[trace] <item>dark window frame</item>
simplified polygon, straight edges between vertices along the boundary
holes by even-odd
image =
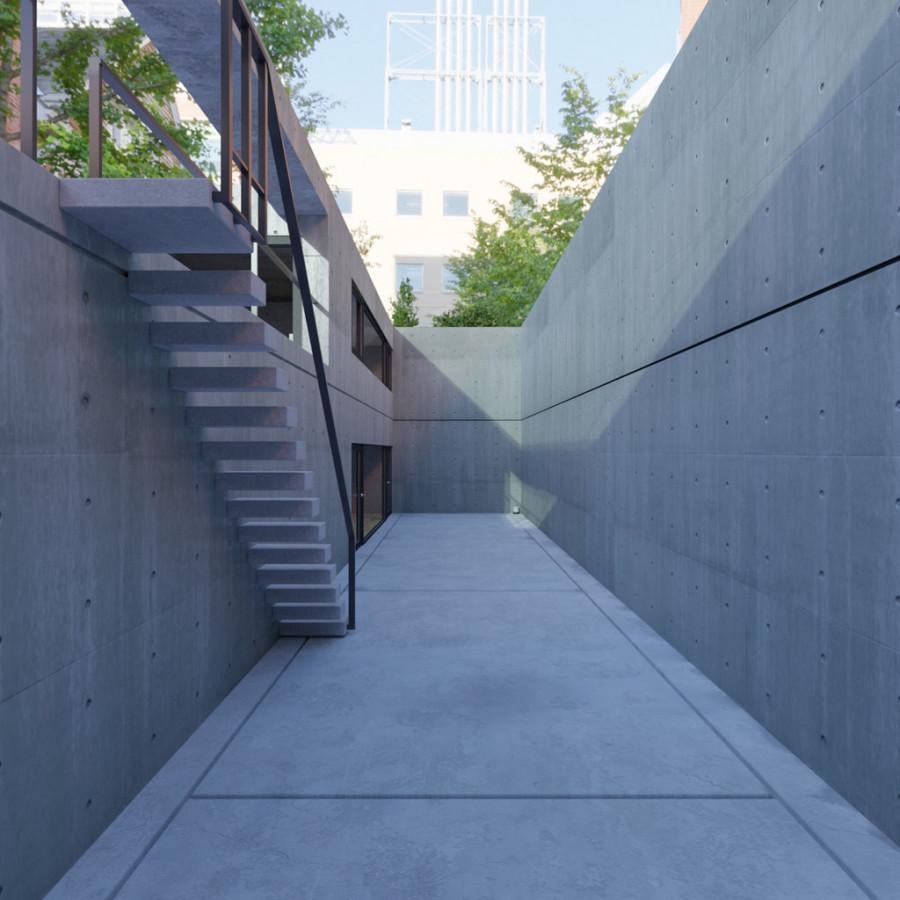
[[[392,391],[392,348],[384,334],[355,284],[352,287],[353,316],[352,323],[351,348],[353,353],[388,389]],[[366,361],[365,352],[365,341],[367,330],[374,333],[381,344],[381,372],[374,371]]]
[[[369,445],[354,443],[352,447],[351,460],[351,469],[352,513],[356,546],[361,546],[377,531],[392,512],[392,447],[385,445]],[[381,450],[381,501],[380,520],[366,533],[366,514],[364,474],[365,470],[364,460],[366,452]],[[367,511],[372,512],[371,508]]]

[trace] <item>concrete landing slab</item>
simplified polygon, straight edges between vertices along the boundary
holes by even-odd
[[[533,526],[518,516],[394,516],[388,520],[358,555],[358,629],[343,640],[281,640],[49,895],[50,900],[166,898],[448,898],[606,898],[718,900],[722,898],[894,898],[900,878],[900,850]],[[424,586],[422,558],[437,550],[431,583]],[[529,571],[528,585],[510,589],[518,565]]]
[[[213,204],[211,182],[198,178],[170,179],[80,178],[60,181],[60,205],[61,209],[132,252],[143,253],[191,253],[248,254],[252,248],[246,229],[234,227],[232,214],[220,204]]]

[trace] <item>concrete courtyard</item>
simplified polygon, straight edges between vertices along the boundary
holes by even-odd
[[[528,521],[517,515],[402,515],[393,515],[359,553],[358,630],[344,639],[281,639],[50,893],[52,900],[175,898],[410,898],[617,898],[890,898],[900,883],[900,850]]]

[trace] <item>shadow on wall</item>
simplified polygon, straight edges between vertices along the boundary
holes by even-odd
[[[523,329],[522,508],[540,527],[896,840],[900,839],[896,773],[900,767],[900,624],[896,612],[900,523],[896,493],[900,432],[894,407],[900,392],[900,366],[897,362],[900,224],[897,212],[900,66],[896,65],[900,20],[892,3],[851,29],[823,23],[814,4],[796,4],[728,81],[713,77],[724,61],[695,62],[693,44],[719,49],[709,31],[719,20],[707,15],[686,47]],[[693,85],[724,85],[696,112]]]
[[[519,473],[520,423],[520,329],[441,329],[423,327],[395,329],[394,364],[394,509],[399,512],[504,512],[521,505]]]

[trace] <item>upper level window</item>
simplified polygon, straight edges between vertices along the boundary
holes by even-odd
[[[443,216],[456,216],[463,217],[468,216],[469,212],[468,192],[453,192],[445,191],[443,194]]]
[[[533,193],[516,192],[513,196],[511,210],[513,217],[521,221],[531,221],[535,210],[538,206],[538,195]]]
[[[422,216],[422,191],[397,191],[397,215],[408,216]]]
[[[390,389],[391,385],[391,348],[354,284],[352,295],[353,302],[352,347],[353,352],[373,374],[377,377]]]
[[[402,264],[398,263],[396,267],[396,272],[397,276],[396,283],[397,289],[404,280],[409,279],[413,291],[422,291],[424,283],[424,264]]]
[[[335,189],[333,193],[339,211],[344,214],[352,214],[353,210],[353,195],[352,190],[340,189]]]
[[[447,293],[454,293],[457,288],[458,281],[456,276],[445,263],[442,267],[442,292]]]

